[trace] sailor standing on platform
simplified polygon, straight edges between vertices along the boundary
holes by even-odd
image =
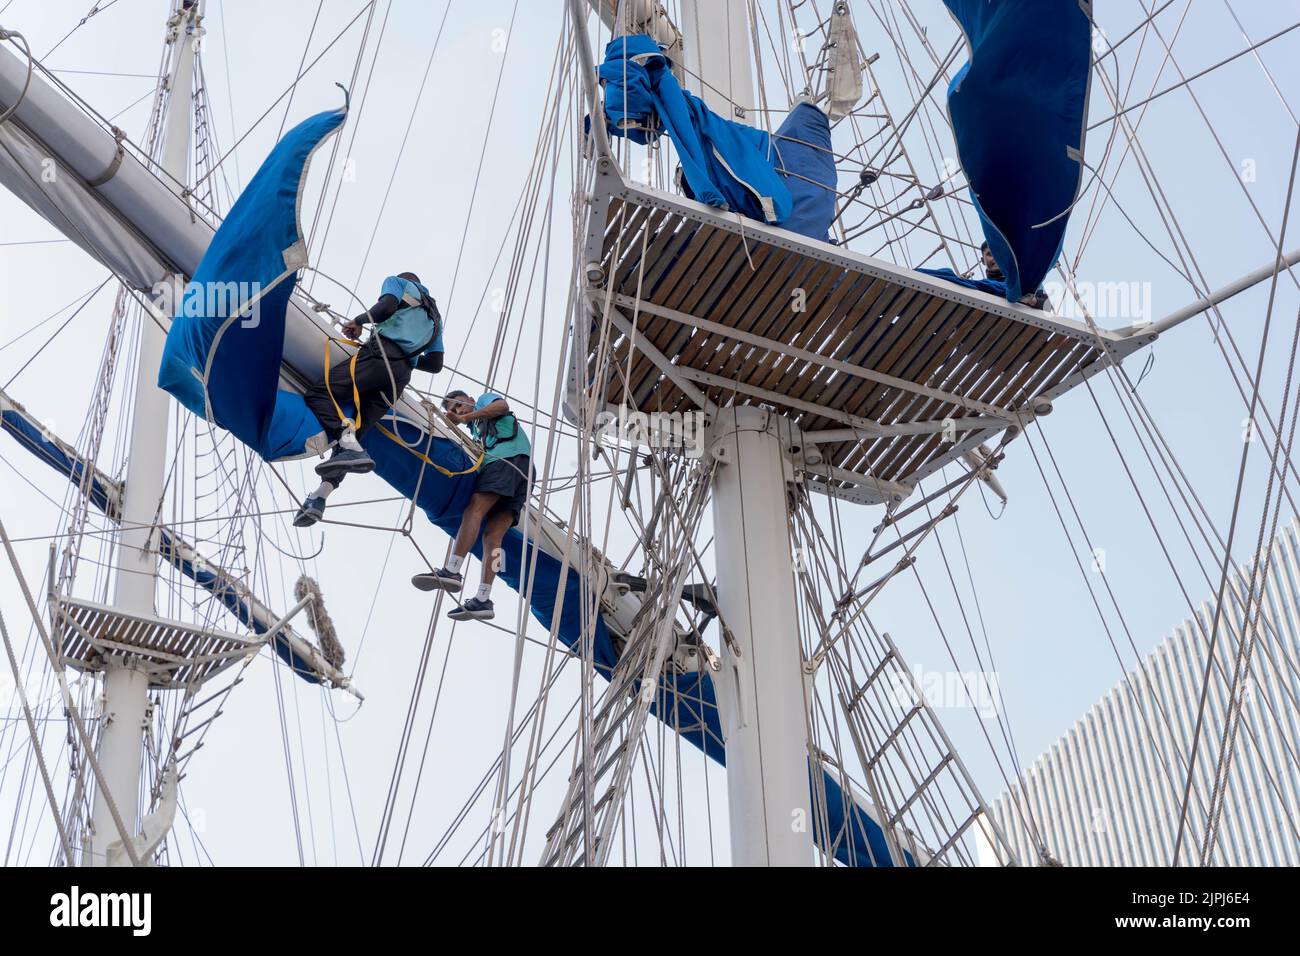
[[[981,246],[981,250],[982,262],[987,278],[996,281],[1005,281],[1005,274],[997,263],[992,253],[988,242],[984,241]]]
[[[443,369],[444,350],[441,316],[433,299],[414,273],[407,272],[385,279],[377,304],[341,327],[348,339],[358,340],[365,325],[373,324],[374,332],[356,355],[336,364],[303,394],[307,405],[319,421],[334,449],[331,457],[315,467],[323,483],[305,499],[294,520],[295,527],[309,527],[322,519],[328,498],[348,474],[372,472],[376,464],[358,440],[396,404],[415,369],[435,374]],[[344,418],[340,407],[352,404],[358,398],[354,420]]]
[[[530,483],[534,477],[531,461],[531,443],[504,398],[493,392],[484,393],[475,401],[464,391],[453,391],[443,399],[447,417],[455,424],[469,424],[474,435],[484,446],[483,465],[477,473],[474,493],[466,508],[446,567],[430,573],[416,575],[411,582],[419,589],[459,592],[464,584],[461,571],[468,555],[482,533],[481,583],[477,593],[448,614],[454,620],[489,620],[495,616],[491,593],[493,583],[504,557],[501,546],[506,532],[517,524],[526,505]]]

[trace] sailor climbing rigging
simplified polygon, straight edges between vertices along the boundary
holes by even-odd
[[[505,399],[496,393],[486,392],[475,401],[464,391],[453,391],[444,398],[444,406],[448,419],[456,424],[469,424],[474,435],[484,446],[483,467],[477,472],[474,494],[465,509],[447,566],[442,569],[413,577],[412,583],[422,591],[441,590],[457,592],[463,587],[462,566],[481,533],[483,541],[481,583],[476,595],[465,601],[448,615],[455,620],[488,620],[495,616],[490,592],[504,554],[501,546],[506,532],[517,524],[526,504],[530,485],[534,478],[531,462],[531,444]]]
[[[415,369],[435,374],[443,369],[444,350],[441,316],[433,299],[417,275],[408,271],[385,279],[377,304],[343,325],[343,333],[351,340],[359,339],[365,326],[373,323],[373,333],[355,355],[336,364],[304,393],[305,402],[320,423],[333,449],[332,456],[315,467],[323,482],[305,500],[294,519],[295,527],[309,527],[322,519],[328,497],[340,486],[346,474],[371,472],[376,464],[358,440],[396,404]],[[341,406],[355,404],[355,419],[347,419]]]

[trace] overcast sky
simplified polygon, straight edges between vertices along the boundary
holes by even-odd
[[[328,229],[320,222],[311,255],[322,271],[371,299],[386,274],[419,271],[447,314],[448,356],[464,377],[437,381],[469,388],[488,366],[498,326],[491,293],[505,283],[509,253],[493,268],[529,169],[562,20],[561,2],[453,0],[401,162],[397,156],[446,7],[442,1],[380,0],[369,47],[384,32],[373,74],[367,56],[342,142],[352,161]],[[268,535],[292,554],[316,555],[303,564],[319,581],[367,704],[299,683],[265,657],[252,667],[191,767],[183,788],[190,824],[178,828],[179,863],[355,863],[370,859],[433,603],[406,583],[424,565],[411,542],[379,530],[338,526],[294,537],[277,516]],[[941,537],[951,559],[965,543],[1019,754],[1027,763],[1118,681],[1121,673],[1027,444],[1017,441],[998,474],[1012,501],[998,518],[970,495]],[[1245,56],[1192,85],[1228,155],[1226,160],[1185,89],[1163,96],[1141,115],[1140,136],[1149,162],[1211,286],[1266,264],[1274,252],[1246,197],[1278,233],[1297,127],[1253,56]],[[1148,651],[1188,614],[1188,606],[1110,439],[1111,428],[1158,521],[1192,601],[1209,597],[1107,379],[1093,386],[1105,422],[1085,389],[1065,397],[1042,427],[1140,651]],[[81,433],[102,351],[113,286],[101,293],[33,360],[33,353],[107,273],[6,193],[0,193],[0,384],[65,439]],[[498,630],[438,624],[387,863],[397,859],[417,768],[424,767],[402,862],[423,861],[500,751],[510,700],[513,639]],[[292,82],[304,57],[309,63],[363,6],[356,0],[266,2],[211,2],[203,58],[219,151],[228,150]],[[1173,331],[1156,345],[1140,393],[1221,530],[1229,525],[1246,411],[1203,318]],[[45,64],[133,138],[142,134],[162,39],[166,0],[119,0],[60,44]],[[569,261],[571,160],[565,160],[556,189],[547,300],[530,246],[524,268],[539,278],[528,309],[512,318],[504,345],[514,372],[496,385],[549,410],[556,379]],[[963,668],[975,668],[965,625],[934,542],[919,561],[943,631],[912,578],[901,577],[872,611],[915,669],[951,671],[943,638],[954,644]],[[32,582],[44,581],[49,541],[67,490],[8,439],[0,439],[0,508]],[[1077,272],[1086,281],[1149,283],[1152,318],[1175,310],[1195,296],[1111,205],[1087,244]],[[291,104],[281,103],[247,135],[223,168],[236,192],[288,124],[340,102],[335,82],[349,82],[360,39],[359,23],[299,83]],[[1158,20],[1187,76],[1248,46],[1221,0],[1202,0],[1183,18],[1183,0]],[[687,747],[688,863],[726,860],[725,777],[715,769],[704,797],[702,759]],[[0,24],[23,31],[42,56],[84,17],[87,0],[0,0]],[[888,108],[896,118],[911,108],[914,78],[904,74],[871,3],[852,4]],[[1276,416],[1299,296],[1289,278],[1278,285],[1263,394]],[[1004,787],[969,709],[939,711],[989,800]],[[1131,157],[1113,187],[1119,204],[1163,253],[1172,247]],[[1269,291],[1265,285],[1233,300],[1223,311],[1249,364],[1255,363]],[[264,543],[254,579],[269,604],[287,609],[300,565]],[[0,732],[0,819],[9,819],[25,735],[12,710]],[[1253,41],[1296,22],[1300,3],[1231,0]],[[1259,51],[1281,91],[1300,90],[1299,30]],[[1251,452],[1237,558],[1253,548],[1263,494],[1262,443]],[[1179,81],[1151,35],[1127,96],[1131,102]],[[957,33],[938,0],[909,3],[941,54]],[[1096,17],[1109,38],[1123,37],[1140,16],[1138,3],[1098,3]],[[0,575],[0,608],[20,644],[28,639],[25,610],[7,573]],[[392,528],[407,517],[403,502],[349,508],[348,521]],[[18,823],[21,860],[48,860],[51,835],[32,841],[43,806]],[[848,539],[864,547],[880,511],[841,509]],[[560,804],[554,785],[539,793],[530,832],[538,840]],[[285,487],[268,478],[259,484],[259,508],[280,511],[294,506]],[[340,501],[389,497],[378,478],[350,480]],[[447,539],[417,516],[413,535],[426,553],[441,558]],[[936,168],[919,123],[907,142],[925,181]],[[534,696],[543,651],[526,649],[522,707]],[[457,863],[487,818],[480,803],[475,822],[439,862]],[[60,776],[67,771],[61,718],[46,737]],[[578,687],[570,676],[556,686],[551,705],[566,712]],[[123,456],[115,422],[101,464],[112,471]],[[304,204],[310,229],[325,170],[321,163]],[[1090,133],[1088,158],[1100,163],[1110,126]],[[574,451],[561,444],[554,474],[571,474]],[[631,545],[618,522],[610,552],[620,560]],[[1112,113],[1101,91],[1093,89],[1092,120]],[[774,108],[785,98],[768,63],[767,88]],[[315,294],[344,308],[344,295],[319,282]],[[309,487],[306,468],[282,471],[293,487]],[[1065,245],[1072,258],[1082,236],[1077,216]],[[501,621],[512,622],[512,603],[498,586]],[[343,164],[326,187],[326,220]],[[1124,84],[1137,50],[1125,45]],[[1128,365],[1135,381],[1146,359],[1139,354]],[[34,322],[55,319],[11,346]],[[206,505],[192,501],[183,512],[195,519]],[[552,776],[562,786],[567,751]]]

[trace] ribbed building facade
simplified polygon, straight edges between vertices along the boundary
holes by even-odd
[[[1099,702],[1025,772],[1021,780],[989,807],[1026,865],[1039,861],[1040,842],[1057,861],[1069,866],[1168,866],[1172,863],[1180,809],[1205,670],[1214,607],[1208,602]],[[1272,544],[1262,623],[1254,646],[1236,742],[1220,818],[1214,865],[1280,866],[1300,864],[1300,588],[1300,536],[1293,521]],[[1181,865],[1199,865],[1228,707],[1229,692],[1243,634],[1244,602],[1251,567],[1244,565],[1238,578],[1230,581],[1238,600],[1226,597],[1180,860]],[[997,863],[989,846],[982,845],[981,863]]]

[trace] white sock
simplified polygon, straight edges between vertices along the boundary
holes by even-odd
[[[313,493],[312,497],[318,497],[326,500],[333,492],[337,490],[337,486],[329,482],[322,482],[318,489]]]
[[[455,573],[459,573],[464,562],[465,558],[453,553],[448,558],[446,566],[446,570]]]
[[[355,431],[350,428],[344,431],[340,438],[339,442],[340,446],[349,450],[358,451],[363,451],[356,437]]]
[[[476,598],[480,601],[485,602],[490,600],[492,589],[492,584],[480,584]]]

